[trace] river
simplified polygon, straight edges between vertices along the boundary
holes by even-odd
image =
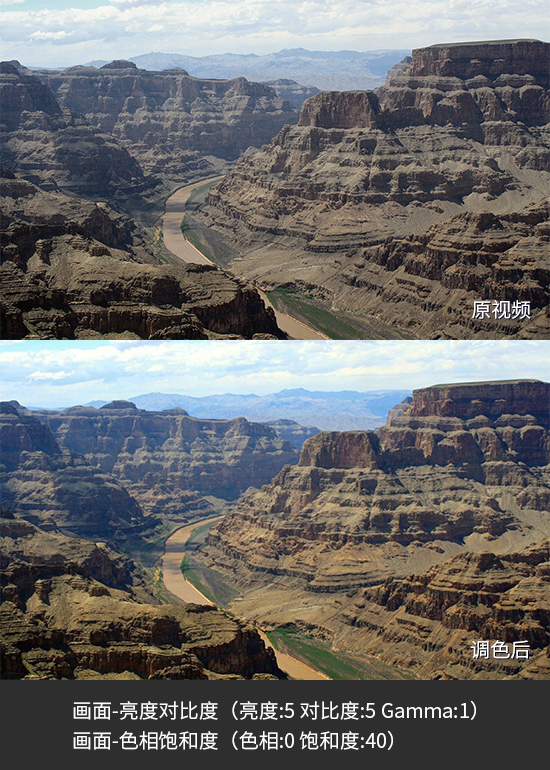
[[[163,239],[166,246],[173,255],[188,263],[215,264],[185,239],[181,230],[181,223],[184,217],[186,204],[193,190],[208,183],[216,181],[223,177],[214,177],[179,188],[166,201],[162,223]],[[280,329],[294,339],[303,340],[322,340],[328,338],[299,321],[276,310],[263,292],[259,292],[265,305],[273,309]]]
[[[184,556],[186,543],[193,531],[207,523],[216,521],[219,517],[212,517],[181,528],[172,534],[165,542],[165,550],[162,562],[162,571],[164,585],[170,592],[184,601],[190,603],[213,605],[211,601],[182,576],[181,563]],[[329,678],[298,660],[273,648],[279,667],[286,673],[294,679],[305,680],[325,680]],[[272,647],[266,635],[260,629],[256,629],[260,635],[267,647]]]

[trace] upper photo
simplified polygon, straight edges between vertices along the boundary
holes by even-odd
[[[550,44],[546,1],[475,0],[411,2],[296,0],[0,0],[5,62],[0,65],[2,193],[1,270],[1,336],[5,339],[255,339],[479,340],[549,339]]]

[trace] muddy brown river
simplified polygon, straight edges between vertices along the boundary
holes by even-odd
[[[219,517],[214,517],[180,528],[165,541],[165,551],[162,562],[163,583],[170,592],[184,601],[192,603],[213,605],[213,603],[184,578],[181,569],[181,564],[185,550],[185,545],[191,534],[197,528],[214,521]],[[325,680],[330,678],[296,659],[273,648],[279,667],[293,679],[306,680]],[[267,647],[272,647],[267,637],[261,630],[257,629]]]
[[[210,182],[217,181],[223,177],[214,177],[179,188],[166,201],[162,223],[163,239],[166,246],[175,256],[188,263],[214,264],[184,238],[181,228],[181,223],[184,217],[186,204],[193,190]],[[276,310],[263,292],[259,292],[266,306],[274,310],[279,328],[295,340],[320,340],[328,338],[297,320]]]

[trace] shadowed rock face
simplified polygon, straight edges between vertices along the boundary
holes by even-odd
[[[145,233],[128,218],[104,204],[44,191],[3,169],[1,205],[2,216],[0,280],[2,284],[1,325],[3,338],[79,339],[104,337],[135,339],[206,339],[219,336],[252,337],[256,334],[283,336],[278,328],[272,311],[266,309],[258,293],[251,287],[207,265],[162,265],[147,245]]]
[[[223,499],[235,499],[250,486],[258,487],[267,482],[286,464],[296,462],[299,452],[288,442],[278,437],[274,430],[264,425],[249,422],[243,418],[228,420],[202,420],[191,417],[183,410],[178,409],[159,412],[139,410],[130,402],[117,401],[97,409],[77,406],[61,412],[33,412],[36,417],[30,419],[43,421],[64,450],[84,458],[87,464],[99,471],[110,474],[136,499],[147,513],[170,515],[181,522],[187,512],[197,505],[199,496],[211,495]]]
[[[332,640],[338,648],[377,654],[385,661],[429,678],[452,675],[452,666],[460,666],[458,676],[549,676],[543,652],[549,641],[548,547],[541,542],[550,536],[550,420],[550,385],[534,380],[439,385],[419,390],[390,413],[387,425],[376,432],[321,433],[305,442],[298,466],[285,468],[269,485],[244,495],[231,513],[211,529],[201,557],[210,567],[236,576],[242,595],[239,611],[264,623],[282,625],[290,622]],[[473,664],[470,645],[474,637],[530,642],[538,658],[530,674],[514,661],[501,669],[498,664]]]
[[[34,75],[22,74],[11,63],[3,62],[0,66],[0,97],[2,104],[2,125],[0,137],[3,164],[30,181],[52,190],[64,190],[83,195],[119,198],[140,193],[149,185],[138,162],[109,133],[91,126],[82,116],[60,106],[48,85]]]
[[[52,89],[61,106],[85,115],[90,124],[113,135],[140,164],[143,169],[181,182],[181,175],[190,173],[207,175],[214,169],[205,155],[225,160],[235,159],[250,146],[258,147],[267,142],[286,124],[296,122],[299,114],[290,103],[277,95],[269,86],[249,82],[243,77],[227,80],[213,80],[194,78],[181,69],[153,72],[139,69],[132,62],[116,61],[97,69],[90,67],[73,67],[61,72],[39,72],[40,76]]]
[[[136,572],[130,562],[102,544],[95,544],[54,533],[47,533],[23,519],[16,519],[8,512],[4,512],[0,522],[0,574],[1,578],[0,635],[0,674],[1,678],[66,679],[114,678],[137,679],[207,679],[223,677],[250,678],[256,675],[281,676],[271,650],[267,651],[257,633],[241,622],[234,620],[212,608],[193,605],[179,606],[157,606],[132,574]]]
[[[202,210],[204,221],[235,238],[245,261],[238,262],[241,273],[268,286],[293,285],[332,302],[335,308],[344,308],[426,338],[548,337],[548,264],[546,258],[549,214],[546,200],[550,171],[548,67],[549,45],[535,40],[440,46],[414,51],[411,63],[376,92],[323,92],[303,104],[298,126],[284,128],[270,144],[245,160],[212,189]],[[473,319],[473,302],[480,299],[514,301],[521,298],[532,303],[531,319]],[[269,244],[269,259],[257,246]]]
[[[3,403],[0,415],[0,441],[2,448],[0,471],[3,504],[46,529],[64,528],[81,536],[121,539],[139,533],[143,525],[143,513],[138,503],[112,475],[92,467],[70,452],[62,449],[48,427],[37,418],[22,414],[13,406]]]

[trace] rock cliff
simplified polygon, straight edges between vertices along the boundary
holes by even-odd
[[[62,449],[48,427],[36,417],[20,413],[16,406],[3,401],[0,412],[0,442],[2,449],[0,465],[0,478],[3,505],[46,529],[62,529],[81,536],[121,540],[139,533],[143,527],[143,513],[138,503],[111,474],[90,466],[82,458]]]
[[[130,402],[116,401],[99,408],[75,407],[62,411],[35,412],[21,420],[40,421],[41,429],[64,451],[81,458],[96,473],[110,474],[139,503],[145,513],[182,523],[191,513],[205,515],[213,510],[202,498],[209,496],[223,500],[236,498],[250,486],[258,487],[268,482],[285,464],[297,462],[299,452],[287,441],[278,437],[272,428],[240,418],[229,420],[207,420],[190,417],[184,410],[174,409],[158,412],[139,410]],[[25,412],[24,408],[9,406],[5,408]],[[8,451],[13,443],[7,436]]]
[[[280,676],[272,651],[266,649],[258,634],[245,624],[234,620],[213,608],[194,605],[170,606],[143,602],[144,591],[139,592],[129,578],[132,572],[128,562],[103,544],[96,544],[43,531],[29,522],[4,511],[0,523],[0,567],[2,599],[0,609],[0,674],[1,678],[56,679],[123,678],[128,679],[182,679],[251,678],[255,675]]]
[[[548,43],[529,40],[432,46],[414,51],[411,62],[392,74],[387,85],[375,92],[322,92],[304,102],[298,126],[286,126],[270,144],[245,159],[212,190],[202,212],[204,222],[235,239],[240,250],[239,271],[266,287],[291,286],[324,300],[335,309],[343,308],[422,338],[548,337],[548,206],[545,201],[550,177]],[[531,317],[489,316],[489,320],[473,318],[474,300],[531,302]]]
[[[21,73],[13,64],[3,61],[0,65],[0,98],[2,105],[2,123],[0,129],[0,144],[3,165],[44,189],[67,191],[81,195],[120,199],[143,192],[153,182],[145,177],[139,164],[110,133],[90,125],[83,116],[59,105],[50,88],[35,75]]]
[[[120,337],[131,339],[206,339],[225,335],[250,338],[257,334],[284,337],[277,326],[273,312],[267,309],[257,292],[250,286],[208,265],[162,265],[148,246],[144,232],[127,217],[107,205],[45,191],[3,169],[2,176],[0,252],[2,296],[0,321],[3,338],[79,339],[83,338]]]
[[[286,124],[297,122],[298,112],[289,102],[278,96],[270,86],[250,82],[242,77],[226,80],[202,79],[189,76],[185,70],[178,68],[156,72],[146,71],[127,61],[115,61],[100,68],[77,66],[60,72],[42,71],[38,74],[51,88],[62,107],[85,116],[91,125],[102,131],[109,132],[139,163],[144,170],[181,182],[184,175],[206,176],[217,168],[211,159],[234,160],[250,146],[258,147],[267,142]]]
[[[472,664],[471,650],[457,652],[455,644],[469,645],[474,636],[509,641],[529,640],[542,667],[549,637],[548,548],[540,543],[550,536],[550,417],[550,386],[537,380],[439,385],[415,391],[412,399],[390,413],[387,425],[377,432],[320,433],[304,443],[298,466],[284,468],[267,487],[245,494],[231,513],[211,530],[201,556],[205,564],[235,578],[242,592],[239,612],[273,626],[293,624],[332,639],[339,648],[382,656],[385,661],[430,677],[444,669],[446,677],[459,659],[461,676],[518,674],[520,667],[503,668]],[[438,649],[442,655],[431,658],[428,652]],[[411,644],[416,650],[407,664]]]
[[[489,552],[460,554],[422,574],[399,580],[390,579],[381,585],[361,591],[352,604],[343,614],[343,635],[349,635],[352,628],[363,636],[363,629],[369,629],[366,651],[384,658],[384,645],[389,654],[385,658],[406,668],[414,667],[431,678],[461,678],[489,672],[497,676],[521,674],[525,678],[538,678],[538,672],[550,676],[550,661],[545,661],[543,652],[550,644],[550,540],[544,540],[521,551],[499,556]],[[499,640],[505,643],[522,640],[528,643],[537,662],[527,666],[511,658],[489,656],[489,660],[475,659],[472,654],[472,642],[483,639]]]

